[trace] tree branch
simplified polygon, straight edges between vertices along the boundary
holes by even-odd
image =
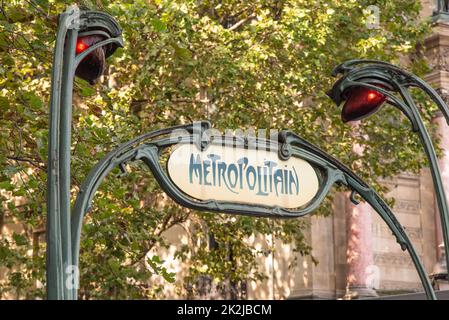
[[[239,21],[233,25],[229,28],[228,29],[229,31],[233,31],[235,30],[244,24],[256,18],[256,15],[253,14]]]
[[[12,160],[18,162],[25,162],[29,163],[35,167],[42,170],[46,170],[46,165],[41,162],[38,161],[33,159],[18,157],[13,157],[10,156],[6,157],[8,160]]]

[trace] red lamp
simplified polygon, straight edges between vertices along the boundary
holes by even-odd
[[[104,46],[97,48],[87,55],[79,64],[76,70],[75,75],[87,81],[91,84],[95,84],[96,80],[103,74],[105,66],[105,50]],[[104,36],[98,35],[89,35],[77,38],[76,50],[76,54],[79,55],[80,54],[93,45],[105,39]]]
[[[78,40],[77,38],[76,50],[76,54],[79,54],[86,50],[89,46],[85,43],[84,38],[79,38]]]
[[[341,115],[342,121],[346,122],[359,120],[372,114],[377,111],[380,107],[386,100],[386,96],[378,91],[360,86],[356,86],[358,87],[353,87],[347,90],[345,94],[346,98],[346,101],[343,107]]]

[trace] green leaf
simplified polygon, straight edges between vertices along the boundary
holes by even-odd
[[[23,246],[28,244],[28,240],[24,235],[16,233],[13,233],[12,237],[13,237],[14,242],[19,246]]]
[[[88,97],[94,95],[96,92],[95,88],[91,86],[85,82],[84,81],[81,87],[81,92],[80,92],[83,97]]]
[[[173,44],[173,47],[175,51],[176,56],[181,59],[184,60],[191,60],[192,58],[192,53],[188,49],[183,47],[176,44]]]
[[[155,18],[150,21],[151,24],[157,32],[165,32],[167,29],[167,25],[159,19]]]
[[[8,98],[4,97],[1,97],[0,95],[0,110],[4,111],[8,109],[9,107],[9,102]]]
[[[35,93],[31,92],[27,92],[23,94],[23,97],[32,109],[39,109],[43,107],[43,103],[40,97],[38,97]]]
[[[8,191],[12,191],[14,190],[14,186],[12,185],[10,181],[0,181],[0,189],[2,189]]]

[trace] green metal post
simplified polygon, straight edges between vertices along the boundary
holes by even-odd
[[[64,273],[64,298],[72,300],[72,290],[68,285],[69,281],[72,277],[71,244],[70,213],[71,212],[70,199],[71,180],[70,176],[71,136],[72,112],[72,97],[73,89],[75,53],[78,32],[75,28],[68,30],[64,54],[63,79],[62,94],[60,116],[60,145],[59,149],[60,153],[60,177],[61,217],[60,221],[61,225],[61,239]]]
[[[71,186],[70,167],[71,145],[72,101],[74,76],[79,63],[97,48],[105,46],[106,57],[111,55],[118,47],[123,46],[120,27],[114,19],[106,13],[95,11],[80,11],[75,4],[61,14],[59,18],[53,65],[50,110],[48,161],[47,193],[47,299],[70,300],[75,298],[73,286],[77,284],[75,269],[72,262],[72,244],[70,192]],[[90,34],[99,34],[106,39],[92,45],[76,57],[76,45],[80,30]]]
[[[66,278],[66,269],[71,263],[70,229],[67,229],[67,221],[70,221],[70,194],[67,195],[67,184],[70,185],[70,170],[67,166],[67,138],[70,142],[70,132],[68,137],[60,130],[67,130],[67,121],[71,122],[69,109],[71,110],[71,94],[73,79],[73,63],[77,31],[67,29],[73,24],[77,7],[72,7],[60,15],[54,55],[50,109],[49,146],[48,150],[47,213],[47,299],[69,299],[71,296],[65,282]],[[65,156],[61,157],[61,149],[64,150]],[[65,121],[61,121],[61,117],[66,117]],[[67,31],[69,36],[66,42]]]

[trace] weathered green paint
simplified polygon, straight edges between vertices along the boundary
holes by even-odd
[[[111,171],[116,168],[124,168],[124,164],[135,161],[143,161],[149,168],[159,184],[166,193],[179,204],[192,209],[234,214],[262,217],[281,218],[296,218],[304,216],[314,211],[322,202],[334,184],[343,184],[359,195],[372,206],[388,226],[395,236],[402,249],[408,251],[414,263],[429,299],[435,299],[435,295],[429,279],[409,238],[391,210],[378,194],[349,169],[337,160],[293,133],[289,131],[281,131],[277,141],[260,139],[234,139],[224,136],[214,137],[220,139],[203,140],[203,131],[210,128],[208,121],[194,124],[169,128],[148,133],[122,145],[105,156],[91,171],[82,185],[76,200],[72,217],[72,259],[74,264],[78,266],[81,232],[84,215],[89,211],[94,194],[102,182]],[[183,192],[174,184],[166,173],[160,161],[160,157],[165,149],[181,143],[196,144],[200,148],[205,148],[209,142],[219,144],[223,142],[238,145],[245,148],[253,148],[270,146],[270,150],[278,150],[279,158],[284,159],[291,157],[297,157],[308,162],[320,172],[320,190],[313,200],[304,207],[292,210],[288,210],[280,207],[272,207],[215,201],[211,200],[203,201],[192,198]],[[172,133],[184,129],[186,134],[174,138]]]
[[[69,28],[76,17],[74,8],[71,8],[60,15],[57,34],[53,65],[51,98],[48,158],[47,217],[47,299],[67,299],[64,280],[65,278],[65,267],[67,263],[63,258],[67,258],[67,241],[63,245],[62,227],[62,216],[67,217],[67,213],[62,213],[66,205],[61,203],[62,198],[68,199],[61,194],[66,182],[61,182],[61,149],[61,110],[68,107],[71,108],[71,102],[67,105],[67,94],[63,94],[68,88],[67,81],[74,82],[69,76],[69,67],[72,62],[64,58],[67,53],[67,47],[71,47],[72,42],[71,40],[72,36],[68,37],[68,46],[64,46],[66,37],[68,33]],[[67,240],[67,234],[64,235],[64,240]],[[75,34],[71,31],[70,36]],[[63,229],[67,233],[67,229]]]
[[[105,13],[93,11],[79,11],[77,6],[72,6],[63,13],[59,17],[53,64],[50,108],[48,162],[47,193],[47,299],[74,299],[73,290],[66,285],[74,275],[66,271],[72,271],[72,265],[70,217],[70,155],[72,112],[72,97],[74,74],[78,64],[81,60],[96,48],[111,43],[116,44],[107,52],[107,56],[111,55],[117,46],[123,46],[120,28],[113,18]],[[92,33],[100,33],[109,38],[89,48],[81,55],[75,58],[75,48],[78,34],[88,29]]]

